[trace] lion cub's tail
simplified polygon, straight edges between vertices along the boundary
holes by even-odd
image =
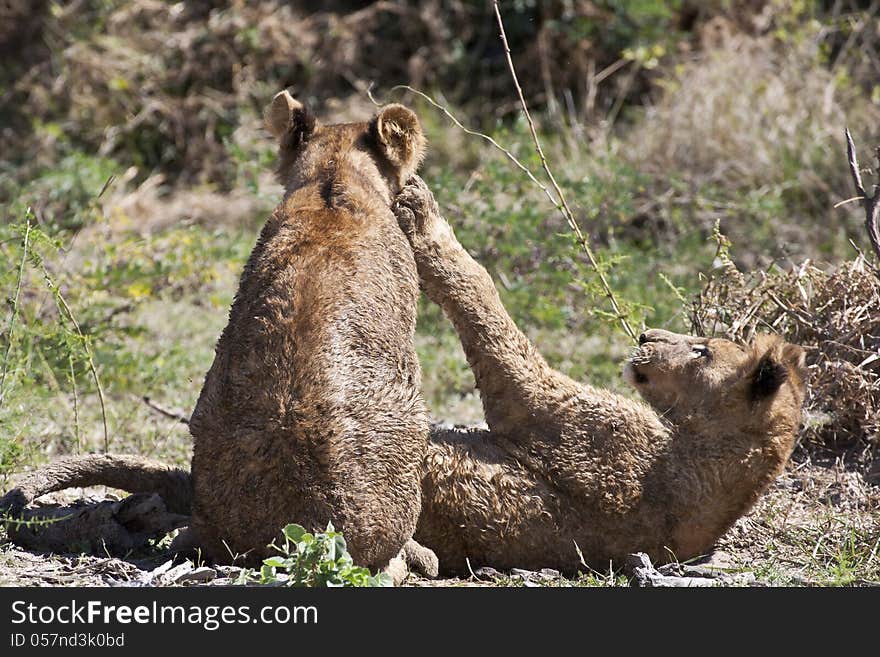
[[[44,494],[72,487],[103,485],[133,493],[158,493],[163,499],[168,510],[176,514],[190,515],[192,502],[192,484],[189,472],[148,459],[136,456],[106,454],[64,457],[28,475],[18,486],[7,493],[0,501],[0,514],[17,515],[36,498]]]

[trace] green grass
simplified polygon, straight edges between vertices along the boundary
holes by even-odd
[[[8,222],[0,226],[0,250],[7,262],[25,262],[19,298],[13,303],[18,281],[17,266],[0,273],[0,288],[9,300],[0,346],[8,356],[4,398],[0,404],[0,474],[57,454],[103,449],[103,421],[92,364],[105,394],[109,447],[186,461],[189,447],[186,431],[146,408],[140,400],[143,396],[188,415],[197,396],[236,287],[239,272],[254,242],[262,217],[232,225],[173,223],[164,228],[141,227],[118,213],[105,216],[98,194],[121,167],[111,161],[72,151],[54,167],[15,187],[7,177]],[[494,276],[507,309],[555,367],[600,385],[619,387],[619,366],[629,344],[611,319],[592,273],[573,244],[564,222],[545,198],[495,153],[480,151],[484,164],[476,181],[467,169],[432,164],[425,175],[461,241]],[[609,230],[595,233],[597,252],[616,291],[632,310],[634,323],[684,329],[679,295],[694,292],[695,272],[710,262],[714,246],[696,233],[669,245],[622,238]],[[481,415],[472,377],[455,334],[437,307],[421,300],[417,344],[423,370],[423,389],[436,418],[452,421],[480,421]],[[607,159],[592,166],[606,177],[568,174],[561,179],[585,227],[616,224],[632,211],[631,198],[623,191],[640,176],[627,165]],[[498,134],[533,168],[537,164],[522,126]],[[255,199],[255,207],[264,207],[267,195],[250,167],[237,178]],[[64,315],[61,299],[77,320],[81,336]],[[443,141],[443,127],[434,126],[432,141]],[[30,230],[26,255],[22,238]]]
[[[775,585],[850,586],[869,583],[876,585],[880,582],[880,557],[876,527],[858,526],[849,514],[825,510],[816,514],[814,522],[778,530],[765,546],[765,557],[755,570],[756,576]]]

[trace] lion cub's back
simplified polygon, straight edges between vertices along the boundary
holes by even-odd
[[[427,416],[419,390],[420,372],[412,342],[418,291],[417,276],[411,250],[390,211],[358,215],[347,211],[281,207],[267,224],[243,273],[241,284],[191,423],[194,440],[193,474],[195,490],[194,515],[213,532],[241,551],[265,545],[287,521],[322,527],[331,519],[346,532],[353,555],[362,563],[381,563],[397,533],[412,535],[420,504],[418,467],[426,445]],[[241,496],[255,500],[249,511],[242,510]]]

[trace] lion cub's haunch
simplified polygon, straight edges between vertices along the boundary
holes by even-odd
[[[390,209],[391,200],[422,159],[425,141],[415,114],[401,105],[386,106],[371,122],[323,125],[285,91],[277,95],[265,113],[267,128],[280,142],[279,178],[286,188],[285,197],[264,227],[243,272],[239,288],[190,424],[194,440],[192,541],[218,561],[248,553],[250,562],[264,555],[266,546],[286,523],[296,522],[316,531],[331,522],[344,532],[356,563],[375,568],[384,566],[413,534],[420,508],[420,464],[426,448],[428,422],[420,391],[420,371],[413,344],[418,286],[413,254]]]

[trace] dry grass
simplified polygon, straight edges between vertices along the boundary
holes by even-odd
[[[741,37],[708,52],[679,68],[675,75],[664,83],[665,92],[658,103],[646,109],[645,120],[629,135],[633,156],[652,172],[687,172],[696,184],[722,184],[742,188],[753,188],[786,181],[786,167],[791,166],[806,171],[814,171],[818,154],[843,153],[845,148],[841,126],[846,113],[844,109],[855,105],[853,94],[842,91],[832,72],[813,65],[816,55],[806,45],[784,50],[767,38],[756,39]],[[818,182],[811,178],[801,181],[805,187],[814,187]],[[847,186],[846,171],[841,170],[837,175]],[[850,116],[853,125],[863,124],[859,116]],[[785,154],[793,162],[781,163],[779,153]],[[836,189],[833,179],[819,182]]]
[[[106,238],[132,231],[142,234],[157,233],[179,225],[199,225],[209,229],[225,226],[249,226],[257,224],[270,214],[274,201],[282,196],[281,189],[268,174],[260,184],[261,196],[256,196],[250,190],[235,188],[226,193],[220,193],[210,188],[179,190],[172,194],[167,193],[166,176],[156,173],[132,189],[121,180],[117,191],[102,199],[101,207],[105,222],[87,226],[81,239],[90,240],[89,234],[98,231]]]
[[[362,94],[372,80],[386,85],[405,81],[420,87],[443,83],[453,96],[467,96],[489,114],[501,89],[510,93],[505,79],[494,76],[462,76],[459,68],[475,54],[462,51],[466,45],[485,44],[491,33],[479,19],[487,10],[476,3],[447,3],[436,0],[416,4],[398,1],[317,3],[229,2],[168,3],[155,0],[53,3],[25,3],[18,0],[0,11],[6,22],[0,29],[0,54],[9,45],[11,66],[0,74],[0,114],[10,125],[0,132],[0,143],[6,150],[36,154],[21,163],[20,175],[52,164],[69,140],[80,148],[139,167],[142,179],[154,171],[174,174],[180,183],[209,182],[231,186],[227,143],[236,127],[257,125],[261,108],[278,89],[291,85],[298,96],[310,102],[324,120],[334,120],[334,99]],[[14,33],[34,35],[26,50],[11,48]],[[567,44],[579,48],[578,62],[594,55],[588,43]],[[474,97],[474,80],[483,86],[484,95]],[[534,62],[533,51],[523,55],[524,61]]]
[[[693,308],[693,329],[700,334],[722,334],[734,340],[749,340],[756,332],[773,331],[806,348],[811,376],[809,397],[806,403],[807,418],[802,437],[804,445],[858,453],[867,450],[872,457],[880,446],[880,281],[877,268],[861,256],[826,271],[808,262],[788,271],[776,268],[744,276],[728,260],[703,289]]]
[[[814,257],[819,243],[845,244],[844,231],[852,231],[856,224],[833,209],[834,203],[851,195],[851,184],[845,164],[844,125],[848,125],[855,131],[857,143],[874,143],[880,136],[872,132],[880,122],[880,106],[848,78],[842,65],[836,69],[821,63],[824,59],[819,38],[780,43],[771,37],[740,37],[729,39],[716,49],[704,51],[679,66],[661,84],[664,90],[657,102],[645,108],[643,117],[627,134],[619,153],[653,181],[640,196],[640,212],[651,224],[676,224],[677,231],[699,229],[708,232],[718,218],[736,244],[761,240],[776,243],[770,257],[781,254]],[[741,254],[749,266],[768,262],[758,254]]]
[[[727,255],[728,244],[719,236],[719,254],[715,270],[696,300],[692,310],[693,330],[700,334],[722,334],[732,339],[747,341],[757,332],[774,331],[806,348],[810,377],[804,425],[790,467],[747,516],[741,518],[720,542],[720,548],[731,552],[739,564],[770,583],[820,585],[880,585],[880,333],[880,270],[862,254],[834,266],[820,267],[809,261],[786,270],[776,267],[748,274],[738,271]]]
[[[880,585],[880,493],[876,485],[868,485],[861,473],[850,471],[839,461],[829,466],[816,465],[802,452],[799,456],[800,462],[790,467],[761,499],[751,513],[740,519],[719,542],[719,549],[729,553],[738,567],[754,573],[764,583],[782,585]]]

